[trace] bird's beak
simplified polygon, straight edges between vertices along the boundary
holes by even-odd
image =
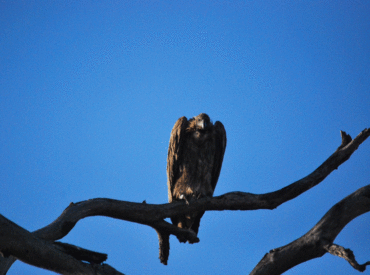
[[[200,129],[204,130],[205,128],[205,122],[206,121],[202,120],[197,123],[198,127],[200,127]]]

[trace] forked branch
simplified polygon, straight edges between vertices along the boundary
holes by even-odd
[[[227,210],[242,210],[273,209],[285,202],[290,200],[298,196],[323,181],[330,173],[336,169],[350,157],[362,142],[366,140],[370,134],[370,129],[365,129],[353,140],[345,132],[341,132],[342,138],[342,143],[334,153],[321,165],[317,169],[307,176],[277,191],[264,194],[254,194],[242,192],[231,192],[217,197],[200,199],[188,205],[183,202],[176,202],[169,204],[163,204],[157,205],[144,203],[137,203],[100,198],[70,204],[56,220],[47,226],[32,233],[28,233],[30,238],[53,241],[61,239],[69,233],[78,221],[84,218],[94,216],[104,216],[144,224],[152,227],[158,231],[166,234],[180,236],[192,243],[199,241],[194,232],[176,227],[164,221],[165,218],[202,210],[209,211],[214,210],[218,211]],[[8,269],[14,261],[13,256],[22,260],[22,255],[15,251],[10,246],[4,249],[0,246],[0,251],[7,253],[12,256],[7,259],[0,259],[0,274]],[[326,244],[332,244],[333,239],[325,239]],[[322,248],[322,253],[327,252]],[[0,227],[1,233],[4,229]],[[310,255],[306,254],[308,260]],[[31,260],[29,263],[35,265]]]
[[[332,207],[316,225],[302,237],[285,246],[274,249],[265,255],[252,272],[251,275],[259,275],[266,274],[277,275],[282,273],[299,264],[312,259],[323,256],[327,252],[345,259],[356,269],[363,272],[370,263],[370,262],[360,265],[357,263],[351,250],[342,247],[334,244],[333,242],[342,229],[352,220],[358,216],[370,211],[370,184],[359,189],[355,192],[345,198]]]
[[[346,133],[341,131],[342,139],[342,143],[332,155],[312,173],[305,177],[277,191],[264,194],[256,194],[241,192],[231,192],[217,197],[200,199],[189,204],[182,202],[177,202],[157,205],[153,204],[141,203],[137,203],[101,198],[93,199],[76,203],[71,203],[64,211],[54,222],[47,226],[34,232],[37,237],[50,240],[56,240],[61,238],[68,234],[68,233],[80,219],[92,216],[104,216],[148,225],[154,228],[165,231],[176,236],[182,235],[187,240],[194,241],[195,234],[190,231],[178,228],[164,221],[164,219],[181,214],[202,210],[208,211],[215,210],[219,211],[226,210],[244,210],[273,209],[285,202],[290,200],[298,196],[323,181],[330,173],[336,169],[349,158],[366,138],[370,136],[370,129],[365,129],[353,140]]]
[[[39,239],[29,232],[4,217],[0,214],[0,226],[1,230],[0,239],[0,250],[3,257],[8,257],[11,255],[22,261],[31,265],[50,270],[62,274],[91,274],[114,275],[123,274],[106,264],[102,265],[92,263],[88,264],[80,260],[86,260],[86,256],[81,259],[77,259],[76,256],[93,255],[92,261],[99,261],[102,259],[106,260],[106,255],[86,250],[83,250],[83,254],[79,253],[75,254],[78,248],[74,246],[58,243],[54,243],[50,241]],[[6,270],[2,270],[2,274],[6,273]]]

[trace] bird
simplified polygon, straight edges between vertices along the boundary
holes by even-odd
[[[184,201],[189,204],[196,200],[206,197],[212,197],[220,174],[227,141],[225,128],[221,122],[217,121],[213,124],[209,116],[205,112],[188,120],[185,115],[177,120],[171,132],[167,160],[167,175],[168,195],[169,203],[180,201]],[[198,234],[200,221],[206,211],[198,211],[193,213],[171,217],[172,224],[178,227],[191,230]],[[169,239],[167,248],[166,244],[166,238],[160,238],[160,258],[162,263],[167,264],[169,252]],[[186,242],[186,239],[178,237],[180,242]],[[163,246],[161,252],[161,242]]]

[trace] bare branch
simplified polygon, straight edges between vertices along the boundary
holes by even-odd
[[[361,265],[357,263],[357,262],[353,253],[350,249],[346,249],[343,247],[335,244],[325,245],[324,247],[329,253],[335,256],[341,257],[348,261],[351,266],[357,270],[361,272],[365,271],[367,265],[370,265],[370,261],[367,262]]]
[[[164,221],[165,218],[172,217],[178,215],[185,214],[201,210],[207,211],[214,210],[220,211],[225,210],[242,210],[273,209],[281,204],[294,198],[320,183],[333,171],[340,165],[350,158],[350,157],[362,142],[368,138],[370,134],[370,129],[364,129],[353,141],[350,136],[341,131],[342,139],[342,143],[334,153],[321,165],[313,172],[307,176],[277,191],[264,194],[255,194],[240,192],[231,192],[217,197],[200,199],[189,204],[182,202],[177,202],[158,205],[144,203],[136,203],[100,198],[70,204],[56,220],[47,226],[32,233],[33,238],[54,241],[62,238],[70,232],[78,221],[84,218],[94,216],[104,216],[143,224],[153,227],[157,232],[161,232],[167,235],[173,234],[187,240],[191,243],[199,241],[194,232],[176,227]],[[9,257],[9,260],[5,260],[0,261],[0,271],[4,270],[4,266],[10,267],[14,259]],[[327,244],[332,242],[335,239],[326,238]],[[306,253],[307,260],[312,258],[310,254]],[[20,259],[20,255],[16,254],[10,253]],[[323,247],[321,253],[326,253]],[[3,252],[7,250],[0,249]],[[349,222],[348,220],[343,226]]]
[[[195,243],[199,242],[199,240],[197,236],[193,231],[177,227],[163,220],[150,225],[152,227],[157,230],[169,234],[181,237],[185,237],[190,243]]]
[[[2,254],[1,252],[0,260],[0,275],[5,275],[12,265],[17,259],[14,257],[10,255],[9,257],[3,257],[1,254]]]
[[[217,197],[200,199],[188,205],[183,202],[176,202],[168,204],[161,204],[157,205],[144,203],[137,203],[100,198],[70,204],[64,211],[54,222],[47,226],[34,232],[35,236],[45,239],[52,240],[56,240],[61,238],[68,234],[68,233],[80,219],[92,216],[105,216],[114,218],[148,225],[158,229],[158,225],[163,225],[168,233],[176,235],[181,234],[178,228],[167,223],[161,223],[163,219],[181,214],[202,210],[210,211],[211,210],[242,210],[273,209],[283,203],[296,197],[318,184],[340,165],[350,158],[352,154],[358,147],[370,134],[370,129],[364,129],[355,139],[351,140],[349,136],[341,131],[343,142],[337,150],[321,165],[313,172],[304,178],[289,185],[277,191],[260,195],[241,192],[231,192]],[[180,231],[188,236],[183,235],[187,240],[192,241],[194,236],[186,230],[182,229]]]
[[[29,232],[15,224],[1,215],[0,216],[0,226],[1,230],[0,239],[0,250],[5,257],[11,255],[22,261],[31,265],[50,270],[62,274],[123,274],[116,271],[112,268],[105,265],[90,264],[84,263],[71,256],[60,249],[60,246],[48,241],[39,239]]]
[[[287,201],[292,199],[298,196],[304,192],[315,186],[324,180],[328,175],[339,167],[343,163],[349,159],[352,154],[356,151],[360,144],[366,140],[370,135],[370,128],[369,128],[362,131],[356,138],[352,140],[350,136],[345,133],[346,132],[341,131],[342,141],[341,145],[338,148],[329,158],[314,171],[312,173],[298,181],[295,182],[290,185],[279,190],[271,193],[261,195],[260,201],[266,201],[266,208],[272,209]]]
[[[70,244],[59,242],[54,242],[53,244],[60,250],[72,256],[76,259],[82,261],[99,264],[107,260],[107,254],[101,253],[96,252],[78,247]]]
[[[285,246],[272,250],[264,256],[251,273],[251,275],[268,274],[276,275],[281,274],[291,268],[301,263],[324,255],[331,247],[334,254],[333,246],[333,242],[336,237],[349,222],[358,216],[370,211],[370,184],[359,189],[355,192],[345,198],[332,207],[316,225],[302,237]],[[366,263],[363,268],[369,263]]]

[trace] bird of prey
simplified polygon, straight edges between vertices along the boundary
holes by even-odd
[[[178,119],[173,128],[171,134],[168,153],[167,162],[168,194],[170,203],[174,201],[184,200],[188,203],[195,199],[212,196],[214,192],[219,176],[226,146],[226,132],[222,123],[217,121],[214,125],[207,114],[201,113],[201,114],[189,120],[185,116]],[[204,211],[190,215],[180,216],[171,218],[172,223],[182,228],[191,229],[198,234],[200,220],[204,213]]]
[[[188,120],[185,116],[178,119],[171,132],[167,161],[168,195],[170,203],[183,200],[188,204],[195,200],[205,197],[212,197],[219,177],[226,146],[226,132],[222,123],[218,121],[213,124],[207,114],[203,113]],[[172,223],[180,228],[191,229],[197,234],[204,211],[199,211],[186,215],[182,215],[171,218]],[[160,258],[162,263],[167,263],[168,253],[162,251]],[[186,242],[185,239],[179,238],[179,242]]]

